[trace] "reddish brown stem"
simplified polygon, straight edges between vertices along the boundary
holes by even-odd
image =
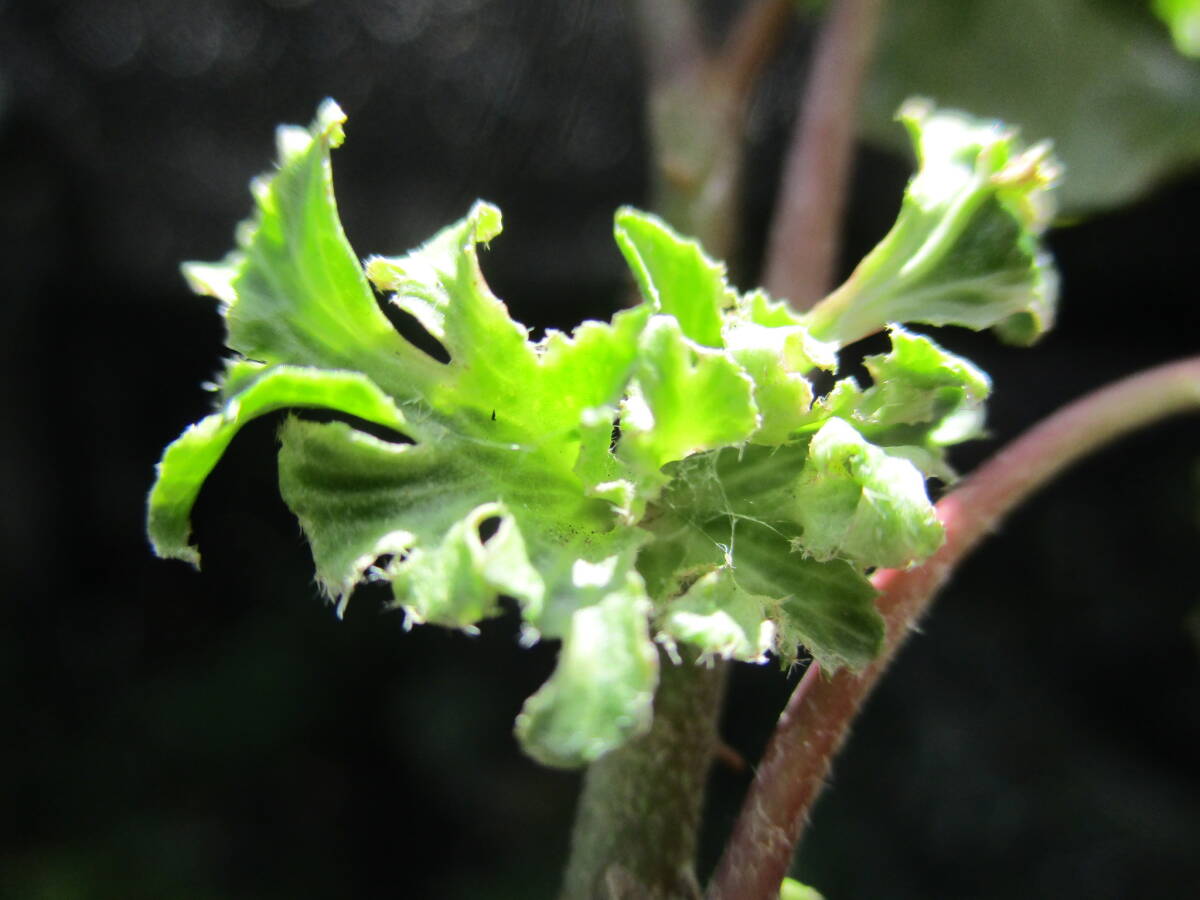
[[[728,83],[731,92],[743,106],[747,104],[762,70],[773,56],[781,43],[795,14],[794,0],[754,0],[739,15],[722,47],[717,62],[722,80]]]
[[[802,94],[784,168],[778,202],[770,234],[765,265],[765,287],[774,296],[787,297],[795,310],[808,309],[831,288],[838,254],[840,234],[856,130],[858,101],[882,12],[883,0],[835,0],[819,36],[806,85]]]
[[[1016,506],[1069,465],[1114,440],[1171,415],[1200,409],[1200,356],[1141,372],[1090,394],[1047,418],[995,455],[936,506],[946,531],[945,545],[923,565],[905,570],[880,570],[872,581],[880,593],[876,601],[886,625],[885,647],[878,660],[857,675],[844,670],[831,677],[821,677],[815,664],[805,673],[780,718],[708,892],[709,900],[776,900],[814,802],[823,787],[831,765],[865,699],[957,564]]]

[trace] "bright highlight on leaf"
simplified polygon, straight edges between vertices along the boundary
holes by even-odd
[[[976,329],[994,328],[1005,341],[1030,344],[1053,323],[1057,294],[1057,275],[1039,240],[1054,213],[1051,189],[1060,174],[1047,143],[1024,147],[1013,130],[996,121],[978,120],[957,112],[936,110],[927,100],[912,100],[905,104],[897,117],[907,126],[918,156],[919,170],[909,183],[898,219],[889,234],[861,262],[848,281],[813,308],[807,320],[813,335],[845,345],[894,323],[954,324]]]
[[[501,213],[485,202],[405,256],[358,260],[342,232],[334,199],[329,154],[342,140],[343,113],[327,100],[310,129],[280,128],[278,170],[253,182],[256,213],[238,229],[238,248],[220,263],[184,266],[193,289],[219,299],[233,353],[220,380],[217,411],[184,432],[165,452],[149,499],[147,528],[157,554],[199,563],[188,520],[197,491],[243,423],[279,409],[319,408],[392,429],[395,441],[368,434],[348,422],[287,417],[280,428],[279,486],[311,545],[319,584],[340,609],[364,580],[385,580],[408,620],[471,630],[510,596],[519,607],[526,639],[561,639],[559,667],[518,716],[517,735],[532,757],[557,767],[586,764],[649,727],[660,658],[654,642],[694,644],[704,656],[793,662],[802,647],[828,671],[870,663],[884,635],[865,569],[916,563],[937,549],[942,533],[925,490],[924,475],[949,476],[943,449],[980,431],[987,376],[925,337],[891,326],[892,351],[865,360],[872,385],[844,378],[818,397],[809,376],[819,368],[835,373],[840,346],[898,319],[1010,327],[1014,316],[1049,318],[1033,287],[1048,276],[1034,243],[1050,168],[1043,151],[1019,151],[1006,129],[920,108],[906,114],[923,156],[896,230],[844,289],[808,318],[761,293],[742,294],[727,283],[724,267],[655,217],[626,207],[617,213],[614,235],[644,296],[636,308],[534,342],[491,292],[480,269],[478,247],[500,235]],[[397,333],[377,306],[372,284],[440,343],[448,362],[433,358]]]
[[[782,884],[780,894],[779,900],[824,900],[821,894],[814,889],[789,878],[785,878]]]
[[[1169,26],[1174,43],[1179,52],[1187,56],[1200,57],[1200,0],[1154,0],[1153,7],[1155,11]]]

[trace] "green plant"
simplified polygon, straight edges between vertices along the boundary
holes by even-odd
[[[1027,147],[1003,125],[913,101],[901,108],[920,162],[894,228],[844,284],[803,314],[762,291],[743,293],[728,285],[723,266],[656,216],[626,208],[616,214],[614,235],[640,289],[641,302],[613,317],[533,342],[485,285],[476,249],[500,233],[500,212],[484,202],[405,257],[358,259],[341,233],[328,153],[342,141],[344,115],[328,100],[310,128],[280,128],[278,171],[255,182],[256,215],[238,230],[238,248],[221,263],[186,266],[192,288],[220,300],[233,352],[217,387],[218,409],[167,447],[149,503],[149,531],[156,553],[200,563],[189,537],[189,511],[206,476],[243,423],[278,409],[324,408],[346,418],[329,423],[292,415],[280,430],[280,486],[312,546],[320,584],[341,610],[360,581],[385,580],[408,619],[466,629],[499,612],[501,595],[517,600],[527,640],[562,640],[556,673],[527,703],[515,727],[526,752],[550,766],[591,765],[566,884],[569,896],[686,896],[698,892],[690,867],[704,774],[711,756],[723,660],[796,662],[801,646],[813,659],[779,730],[713,887],[715,897],[777,895],[793,843],[762,839],[780,830],[794,838],[854,711],[951,566],[1007,507],[1071,459],[1114,434],[1197,403],[1198,362],[1163,368],[1075,407],[983,469],[935,508],[925,479],[955,480],[945,448],[979,434],[990,383],[983,372],[904,323],[992,328],[1006,341],[1029,344],[1053,321],[1057,277],[1039,239],[1051,216],[1058,168],[1046,144]],[[866,358],[871,385],[843,376],[818,393],[813,373],[839,374],[839,351],[882,329],[890,332],[891,351]],[[662,186],[660,204],[721,244],[729,238],[686,181]],[[397,333],[378,306],[371,286],[413,319],[449,356],[443,363]]]

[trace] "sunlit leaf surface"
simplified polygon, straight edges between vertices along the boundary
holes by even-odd
[[[639,306],[533,342],[484,281],[478,250],[501,233],[500,212],[483,202],[409,254],[358,261],[342,231],[334,201],[329,152],[342,141],[343,114],[327,100],[310,129],[280,128],[278,169],[254,182],[255,215],[238,229],[238,248],[220,263],[185,266],[191,286],[220,300],[233,355],[219,381],[217,409],[166,448],[149,501],[149,534],[158,554],[199,563],[188,516],[203,481],[244,422],[279,409],[326,409],[322,422],[291,414],[280,427],[279,486],[311,545],[319,584],[341,610],[358,583],[385,580],[408,620],[469,630],[500,611],[501,596],[517,601],[525,640],[560,639],[559,667],[518,716],[516,734],[532,757],[552,766],[584,765],[649,727],[660,659],[654,642],[692,644],[705,656],[793,662],[802,648],[830,671],[869,664],[884,634],[865,569],[914,563],[936,550],[942,534],[925,491],[924,475],[945,473],[944,447],[979,432],[987,376],[926,338],[891,325],[892,351],[865,361],[874,383],[864,387],[847,377],[819,397],[810,378],[817,371],[837,372],[837,351],[852,338],[836,320],[800,317],[759,291],[743,295],[727,283],[723,266],[655,217],[626,207],[617,213],[614,234],[643,296]],[[927,248],[947,205],[978,189],[1000,214],[1032,226],[1044,159],[1020,157],[1005,129],[940,117],[932,111],[908,119],[923,152],[923,167],[909,191],[911,255]],[[926,270],[953,269],[964,246],[1031,265],[1022,228],[996,233],[988,218],[964,217]],[[395,331],[375,300],[375,290],[419,324],[444,353],[431,355]],[[935,291],[928,310],[910,296],[898,307],[913,321],[941,321],[946,298]],[[894,254],[875,265],[871,290],[883,297],[905,261]],[[1019,309],[1002,304],[984,317],[993,325]]]

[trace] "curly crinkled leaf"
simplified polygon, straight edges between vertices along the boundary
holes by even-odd
[[[526,703],[515,724],[518,737],[532,756],[547,765],[569,767],[589,762],[651,727],[653,698],[658,676],[658,655],[649,640],[647,615],[650,608],[638,575],[628,572],[625,589],[611,592],[601,602],[578,609],[572,616],[555,673]],[[585,581],[592,573],[591,567],[581,566],[577,577]]]
[[[256,216],[238,226],[238,248],[219,264],[187,263],[183,271],[194,290],[220,299],[228,330],[227,345],[247,358],[264,362],[362,371],[394,398],[403,402],[438,375],[438,364],[401,338],[379,309],[357,259],[342,230],[334,198],[329,151],[342,143],[345,117],[338,105],[329,99],[322,104],[310,129],[282,125],[277,132],[279,170],[253,182]]]
[[[945,350],[928,337],[911,333],[897,325],[888,330],[892,346],[889,353],[869,356],[863,361],[874,382],[856,411],[856,417],[871,425],[931,425],[930,438],[936,445],[946,445],[979,436],[979,412],[991,389],[991,382],[987,375],[969,361]]]
[[[638,337],[651,313],[646,307],[619,312],[610,324],[586,321],[569,336],[553,330],[537,345],[528,340],[528,330],[511,319],[505,306],[491,292],[480,270],[476,245],[493,239],[501,229],[500,212],[492,205],[477,202],[465,219],[444,229],[424,245],[402,257],[372,257],[367,264],[368,277],[382,291],[390,292],[390,301],[412,316],[445,347],[450,357],[439,380],[421,394],[422,405],[456,432],[470,434],[491,441],[508,441],[541,448],[555,455],[565,470],[573,466],[579,449],[579,429],[586,410],[616,405],[627,382],[638,350]]]
[[[736,579],[742,588],[755,595],[773,598],[778,605],[776,651],[785,663],[793,661],[797,644],[801,645],[830,673],[844,666],[857,671],[869,664],[879,653],[884,638],[884,623],[874,604],[875,591],[860,570],[844,560],[817,561],[796,550],[794,543],[777,531],[753,522],[743,522],[738,528],[733,553]]]
[[[1057,275],[1039,240],[1053,212],[1051,190],[1059,171],[1046,143],[1024,149],[1013,130],[998,122],[974,119],[961,113],[936,109],[925,100],[912,100],[898,114],[908,128],[917,152],[920,169],[908,185],[899,217],[888,235],[865,257],[848,280],[812,310],[807,320],[814,336],[845,345],[896,322],[961,325],[978,330],[995,327],[1002,338],[1015,343],[1030,343],[1052,324],[1057,296]]]
[[[666,468],[672,479],[659,502],[657,516],[646,525],[654,537],[638,556],[638,567],[653,598],[662,598],[662,626],[668,634],[683,640],[682,622],[671,625],[670,613],[697,584],[701,593],[691,599],[699,608],[684,610],[704,616],[686,619],[690,640],[709,654],[731,653],[730,627],[736,627],[757,649],[766,629],[775,632],[773,649],[785,663],[794,659],[800,643],[831,672],[843,664],[858,668],[870,661],[881,640],[882,624],[873,603],[874,592],[860,568],[842,559],[818,560],[803,550],[796,498],[808,455],[806,441],[773,447],[755,445],[694,456]],[[724,571],[730,582],[704,583],[706,576]],[[752,622],[748,598],[760,607],[758,622]],[[731,654],[739,658],[755,658],[742,647]]]
[[[614,236],[634,275],[645,300],[654,310],[675,317],[683,334],[694,342],[709,347],[722,347],[722,313],[736,303],[738,294],[727,285],[724,265],[709,259],[697,241],[680,236],[656,216],[625,206],[616,213]]]
[[[724,339],[731,356],[744,368],[754,383],[754,401],[760,412],[760,425],[751,438],[757,444],[780,444],[796,436],[796,432],[813,421],[812,407],[814,392],[806,374],[818,368],[832,370],[837,366],[836,346],[813,339],[804,323],[783,304],[772,301],[760,290],[741,297],[736,314],[726,317]]]
[[[774,648],[775,625],[767,616],[767,610],[773,605],[769,598],[755,597],[739,587],[729,568],[722,567],[701,576],[679,597],[670,603],[662,617],[661,624],[662,633],[675,640],[696,645],[708,654],[747,661],[762,661],[767,651]]]
[[[806,419],[814,395],[805,374],[815,368],[836,368],[836,346],[814,339],[801,319],[790,312],[785,304],[773,302],[760,290],[742,296],[727,283],[724,265],[709,258],[696,241],[679,235],[657,217],[625,207],[617,213],[614,235],[632,270],[647,304],[676,323],[682,335],[702,349],[728,349],[728,360],[741,367],[752,386],[753,401],[760,414],[752,438],[759,443],[783,443]],[[740,442],[745,435],[706,441],[703,445],[682,445],[682,452],[668,444],[659,456],[664,461],[681,457],[700,448]],[[639,421],[636,396],[625,412]],[[668,399],[661,403],[660,420],[676,402]],[[648,332],[647,338],[662,343],[662,335]],[[709,362],[708,369],[732,367]],[[705,416],[711,410],[696,410],[694,417]],[[710,360],[721,358],[713,353],[707,353]]]
[[[280,458],[280,489],[309,537],[321,583],[342,599],[367,572],[391,580],[396,603],[414,619],[467,629],[498,611],[497,595],[513,596],[521,605],[526,638],[563,637],[566,642],[555,677],[533,698],[519,733],[528,753],[554,765],[582,765],[641,730],[647,718],[655,679],[636,660],[655,657],[646,629],[646,590],[631,566],[638,546],[647,537],[637,529],[615,526],[609,504],[585,496],[578,484],[516,448],[459,441],[449,435],[417,445],[392,445],[338,423],[320,424],[293,419],[284,425]],[[603,679],[593,670],[604,658],[611,668]],[[636,614],[642,631],[630,631],[627,619]],[[495,532],[486,539],[480,529],[490,519]]]
[[[584,495],[578,482],[517,447],[459,440],[448,434],[412,445],[390,444],[338,423],[321,424],[291,419],[281,432],[280,489],[310,539],[320,583],[337,599],[342,599],[382,555],[394,556],[382,571],[392,582],[398,604],[419,620],[465,628],[494,611],[495,594],[502,592],[520,600],[528,625],[556,637],[576,605],[603,597],[602,584],[575,591],[570,575],[576,561],[598,562],[631,549],[643,539],[635,529],[616,527],[610,505]],[[470,601],[419,573],[454,571],[461,566],[470,571],[461,580],[479,585]],[[465,541],[476,541],[481,521],[494,517],[499,527],[495,535],[463,556]]]
[[[990,392],[990,379],[972,363],[945,350],[929,338],[893,325],[889,330],[892,347],[890,353],[868,356],[863,361],[874,382],[865,392],[852,377],[839,381],[832,391],[818,402],[813,414],[818,423],[831,416],[850,420],[858,431],[875,445],[885,446],[892,455],[906,456],[924,472],[950,482],[955,476],[944,460],[945,447],[977,437],[983,432],[984,404]]]
[[[359,370],[310,376],[302,392],[278,375],[250,382],[245,362],[232,363],[223,380],[226,411],[198,425],[169,450],[151,500],[151,528],[163,551],[194,558],[186,543],[188,509],[201,481],[244,419],[283,406],[320,405],[399,429],[415,444],[389,443],[345,425],[289,420],[282,431],[281,489],[311,543],[321,585],[342,604],[361,579],[388,579],[397,600],[412,618],[466,628],[496,611],[499,594],[514,596],[521,603],[527,638],[567,636],[578,613],[620,595],[636,607],[645,590],[632,565],[644,536],[609,498],[600,478],[610,448],[611,417],[631,377],[649,307],[622,312],[610,324],[587,322],[570,335],[553,332],[535,345],[490,291],[481,274],[476,247],[500,232],[500,211],[481,202],[463,219],[405,257],[371,259],[369,276],[446,348],[450,362],[437,361],[392,330],[343,234],[333,199],[329,151],[341,141],[342,114],[326,102],[311,129],[280,128],[278,171],[255,182],[256,215],[239,229],[239,249],[221,264],[188,266],[191,285],[222,300],[233,350],[287,373],[299,366]],[[587,719],[574,739],[590,750],[610,746],[642,716],[641,695],[616,723]],[[576,683],[568,678],[540,704],[541,717],[568,720]],[[585,702],[622,708],[636,699],[614,686],[611,696],[597,699],[598,682]],[[529,750],[567,762],[572,748],[540,745]],[[579,462],[584,457],[602,459],[594,474]],[[588,427],[607,411],[609,429]],[[379,410],[358,396],[367,389]],[[535,729],[561,742],[560,731]],[[647,636],[639,653],[654,653]]]
[[[652,318],[640,337],[638,358],[631,383],[621,409],[619,456],[652,480],[662,483],[657,471],[667,463],[701,451],[744,442],[757,429],[760,421],[753,397],[753,381],[726,353],[699,346],[684,336],[675,318],[659,315]]]
[[[289,366],[259,367],[244,365],[233,368],[239,390],[226,400],[220,411],[187,428],[177,440],[167,447],[157,469],[157,478],[148,499],[148,533],[156,553],[163,558],[178,558],[199,566],[199,552],[189,542],[191,509],[202,485],[239,429],[253,418],[287,407],[320,407],[338,411],[405,432],[408,424],[391,399],[363,374]]]
[[[800,644],[830,673],[844,666],[858,670],[872,661],[881,647],[885,626],[874,604],[875,591],[859,568],[841,559],[820,561],[800,551],[789,531],[759,521],[733,516],[718,516],[704,522],[681,522],[669,533],[659,532],[667,546],[653,548],[660,554],[674,553],[674,561],[681,571],[701,575],[726,569],[736,591],[709,593],[710,617],[719,611],[722,599],[730,604],[723,610],[747,632],[755,634],[755,643],[767,628],[774,633],[774,651],[786,665],[794,661]],[[692,639],[705,653],[723,653],[728,646],[728,634],[711,629],[692,631]],[[757,633],[750,627],[748,597],[762,606]]]
[[[924,477],[908,459],[897,457],[867,442],[851,425],[836,417],[826,422],[812,439],[805,466],[795,488],[795,515],[803,530],[799,541],[805,551],[818,559],[845,558],[864,566],[901,567],[931,555],[943,542],[943,530],[925,490]]]
[[[812,385],[803,374],[788,370],[777,351],[756,342],[746,347],[732,350],[732,354],[753,382],[753,398],[755,406],[760,412],[759,426],[750,437],[757,443],[767,445],[785,443],[812,420],[811,409],[814,397]]]

